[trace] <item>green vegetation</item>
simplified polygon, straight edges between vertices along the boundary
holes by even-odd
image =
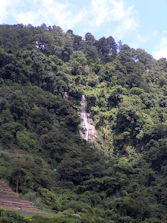
[[[52,217],[38,216],[22,217],[14,212],[0,210],[0,222],[12,222],[41,223],[45,222],[56,223],[104,223],[152,223],[167,222],[167,136],[167,59],[156,60],[142,49],[135,50],[121,43],[117,44],[111,36],[107,38],[103,37],[97,41],[91,33],[86,34],[84,39],[80,36],[76,35],[69,29],[65,34],[59,26],[48,27],[44,24],[38,27],[18,25],[13,26],[7,25],[0,25],[0,178],[7,181],[12,188],[25,198],[33,202],[37,207],[56,212],[56,216]],[[80,103],[82,94],[86,95],[87,103],[87,109],[93,119],[97,132],[96,142],[90,144],[80,137],[80,115],[81,107]],[[64,94],[68,94],[68,100],[63,99]]]

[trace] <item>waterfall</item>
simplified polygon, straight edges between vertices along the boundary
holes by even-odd
[[[82,95],[81,105],[82,109],[81,115],[82,121],[81,123],[82,127],[82,131],[81,135],[84,139],[88,141],[89,137],[89,129],[88,114],[86,112],[86,99],[84,95]]]
[[[86,99],[84,95],[82,95],[81,106],[82,110],[81,111],[81,123],[82,129],[80,133],[81,137],[85,139],[85,140],[89,142],[93,142],[94,141],[96,136],[96,132],[95,128],[93,124],[93,120],[90,118],[90,114],[86,112],[87,104],[87,103]]]
[[[83,95],[82,94],[81,105],[81,122],[82,130],[80,132],[80,136],[84,139],[89,142],[94,142],[95,140],[96,135],[96,131],[94,125],[93,126],[93,121],[90,117],[90,114],[86,112],[87,105],[87,101],[85,96]],[[68,94],[68,92],[64,92],[63,98],[65,99],[63,100],[70,100],[71,97]]]

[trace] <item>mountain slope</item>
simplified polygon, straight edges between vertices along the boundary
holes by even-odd
[[[79,222],[154,222],[165,222],[167,218],[166,212],[167,206],[166,174],[167,164],[167,142],[166,137],[167,125],[167,61],[163,58],[158,61],[142,49],[135,50],[124,44],[117,44],[111,36],[107,38],[103,37],[97,41],[91,33],[86,34],[84,40],[81,36],[75,35],[70,29],[65,33],[58,26],[48,27],[44,25],[37,27],[18,25],[13,26],[7,25],[0,26],[0,172],[0,178],[7,180],[13,189],[32,201],[40,208],[48,208],[66,215],[78,214],[81,218]],[[82,106],[81,102],[84,94],[87,104],[84,108],[84,117],[91,120],[96,130],[96,139],[90,143],[79,136],[82,129],[81,120]]]

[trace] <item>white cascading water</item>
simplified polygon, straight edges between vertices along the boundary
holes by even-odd
[[[82,95],[82,99],[81,104],[82,110],[81,114],[82,122],[81,121],[82,129],[81,136],[86,140],[88,141],[89,139],[89,124],[88,117],[88,113],[86,113],[86,99],[84,95]]]

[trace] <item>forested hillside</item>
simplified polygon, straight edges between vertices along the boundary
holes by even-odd
[[[38,27],[18,25],[0,25],[0,178],[4,180],[17,192],[25,198],[33,202],[37,208],[54,210],[58,214],[56,218],[36,217],[28,219],[0,210],[0,216],[7,220],[12,217],[17,222],[29,222],[36,223],[41,222],[115,223],[154,223],[167,222],[167,86],[167,59],[156,60],[141,48],[136,50],[121,42],[116,43],[112,36],[102,38],[98,40],[90,33],[86,33],[84,38],[74,34],[72,30],[65,32],[58,26],[48,27],[44,24]],[[81,137],[81,105],[82,95],[86,97],[87,105],[86,109],[92,120],[96,130],[96,136],[93,142],[88,142]]]

